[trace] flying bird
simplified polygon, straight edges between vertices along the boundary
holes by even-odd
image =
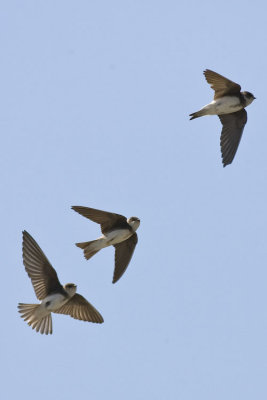
[[[23,231],[23,261],[26,271],[30,278],[37,297],[42,303],[36,304],[30,304],[18,303],[18,309],[22,318],[34,329],[42,334],[52,334],[52,321],[51,312],[69,315],[74,318],[85,321],[97,323],[105,322],[99,312],[82,296],[76,292],[77,287],[74,283],[69,283],[63,286],[60,283],[56,272],[41,249],[36,242],[28,232]]]
[[[140,224],[140,219],[136,217],[131,217],[127,219],[122,215],[95,209],[81,206],[72,206],[72,209],[92,221],[101,225],[102,236],[95,240],[81,243],[76,243],[76,246],[84,250],[84,257],[88,260],[100,250],[103,248],[113,245],[115,248],[115,266],[113,278],[113,283],[117,282],[123,274],[128,266],[131,259],[138,240],[136,232]]]
[[[245,108],[252,103],[255,98],[253,94],[247,91],[241,92],[241,86],[234,82],[213,71],[207,69],[203,72],[207,81],[215,92],[213,101],[205,106],[200,110],[194,113],[190,114],[190,120],[207,115],[218,115],[223,127],[222,129],[220,141],[223,166],[225,166],[232,163],[238,147],[247,119],[247,113]]]

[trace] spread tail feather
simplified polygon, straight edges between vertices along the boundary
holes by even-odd
[[[42,313],[38,312],[40,307],[40,304],[27,304],[19,303],[18,306],[19,313],[21,313],[21,316],[28,324],[30,326],[38,332],[42,334],[52,334],[52,322],[51,313],[43,315]]]
[[[77,243],[76,242],[76,246],[84,250],[84,256],[87,260],[94,256],[100,249],[101,248],[96,249],[96,245],[98,244],[98,240],[94,240],[92,241]]]

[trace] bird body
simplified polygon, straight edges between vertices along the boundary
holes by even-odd
[[[102,323],[103,319],[99,312],[82,296],[76,293],[77,287],[74,283],[68,283],[62,286],[59,281],[55,270],[50,263],[41,249],[28,232],[23,231],[23,261],[27,272],[31,280],[37,297],[41,302],[38,304],[31,304],[19,303],[18,308],[22,318],[34,329],[38,332],[48,334],[52,334],[52,323],[51,312],[70,315],[73,318],[90,322]]]
[[[117,229],[119,230],[115,230],[111,231],[95,240],[92,242],[97,242],[96,249],[98,246],[99,250],[106,247],[107,247],[111,245],[114,245],[123,241],[127,240],[134,232],[132,232],[128,229]]]
[[[87,218],[101,225],[102,236],[97,239],[92,241],[76,243],[76,246],[84,250],[84,257],[88,260],[100,250],[106,247],[113,245],[115,248],[115,266],[113,280],[113,284],[120,278],[125,271],[130,261],[138,240],[135,232],[138,228],[140,224],[139,218],[133,217],[127,219],[123,215],[108,212],[87,207],[79,206],[73,206],[72,209]]]
[[[207,115],[218,115],[223,126],[220,143],[223,161],[223,165],[226,166],[232,162],[237,150],[247,119],[247,113],[244,108],[251,104],[255,97],[251,93],[246,91],[242,92],[240,85],[211,70],[205,70],[204,74],[207,81],[215,92],[213,101],[198,111],[190,114],[190,120]]]
[[[126,240],[130,237],[132,236],[132,232],[127,229],[120,229],[112,231],[111,231],[95,240],[86,242],[76,243],[76,246],[83,249],[84,251],[85,258],[88,260],[89,259],[99,251],[104,248],[113,245],[113,246]]]
[[[210,103],[206,105],[201,109],[197,112],[193,113],[191,118],[189,119],[191,120],[195,118],[196,118],[207,115],[219,115],[231,113],[236,112],[242,109],[243,105],[240,103],[240,99],[238,97],[234,96],[225,96],[221,98],[214,100]]]

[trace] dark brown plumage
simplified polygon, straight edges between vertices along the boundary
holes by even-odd
[[[42,302],[39,304],[29,304],[19,303],[18,308],[22,318],[34,329],[38,332],[48,334],[52,334],[52,323],[51,312],[69,315],[73,318],[89,322],[100,323],[104,321],[100,313],[82,296],[76,293],[76,285],[72,283],[67,284],[63,287],[60,283],[56,272],[40,247],[28,232],[23,231],[23,261],[26,271],[31,279],[37,298]]]
[[[218,115],[223,127],[221,133],[220,143],[221,147],[222,161],[224,167],[232,162],[234,158],[243,133],[244,128],[247,121],[247,112],[243,109],[248,106],[256,98],[249,92],[241,92],[241,86],[238,84],[211,70],[207,69],[203,72],[207,81],[215,92],[213,102],[205,106],[200,110],[189,115],[191,116],[190,120],[206,115]]]
[[[115,246],[115,265],[113,277],[113,283],[117,282],[121,277],[129,265],[131,259],[138,240],[137,235],[131,224],[136,221],[139,227],[140,220],[136,217],[132,217],[127,220],[125,216],[92,208],[80,206],[72,206],[72,209],[87,218],[96,223],[100,224],[103,237],[92,241],[76,243],[76,246],[84,250],[84,257],[88,260],[104,247],[111,245]],[[114,231],[121,231],[121,229],[125,231],[128,237],[121,239],[117,243],[113,236],[109,243],[108,235]],[[103,243],[102,248],[100,243],[101,239]]]

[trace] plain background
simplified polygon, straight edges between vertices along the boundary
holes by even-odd
[[[264,1],[124,1],[50,1],[11,1],[1,3],[0,31],[1,69],[0,121],[1,125],[0,171],[1,177],[1,263],[2,267],[1,392],[5,399],[56,399],[205,400],[266,399],[267,393],[267,270],[267,239],[266,90],[266,6]],[[21,241],[24,228],[34,237],[57,271],[62,283],[75,282],[79,290],[102,314],[105,320],[103,326],[82,322],[63,315],[53,315],[53,336],[37,334],[19,317],[17,302],[36,303],[35,294],[22,262]],[[190,122],[188,115],[211,101],[213,94],[202,73],[205,68],[212,69],[237,82],[258,99],[248,108],[248,120],[234,163],[226,168],[222,167],[219,142],[221,127],[218,117],[205,117]],[[140,218],[139,242],[127,271],[117,284],[113,285],[114,248],[105,249],[87,262],[74,242],[96,239],[100,233],[99,226],[73,212],[71,205],[88,206]]]

